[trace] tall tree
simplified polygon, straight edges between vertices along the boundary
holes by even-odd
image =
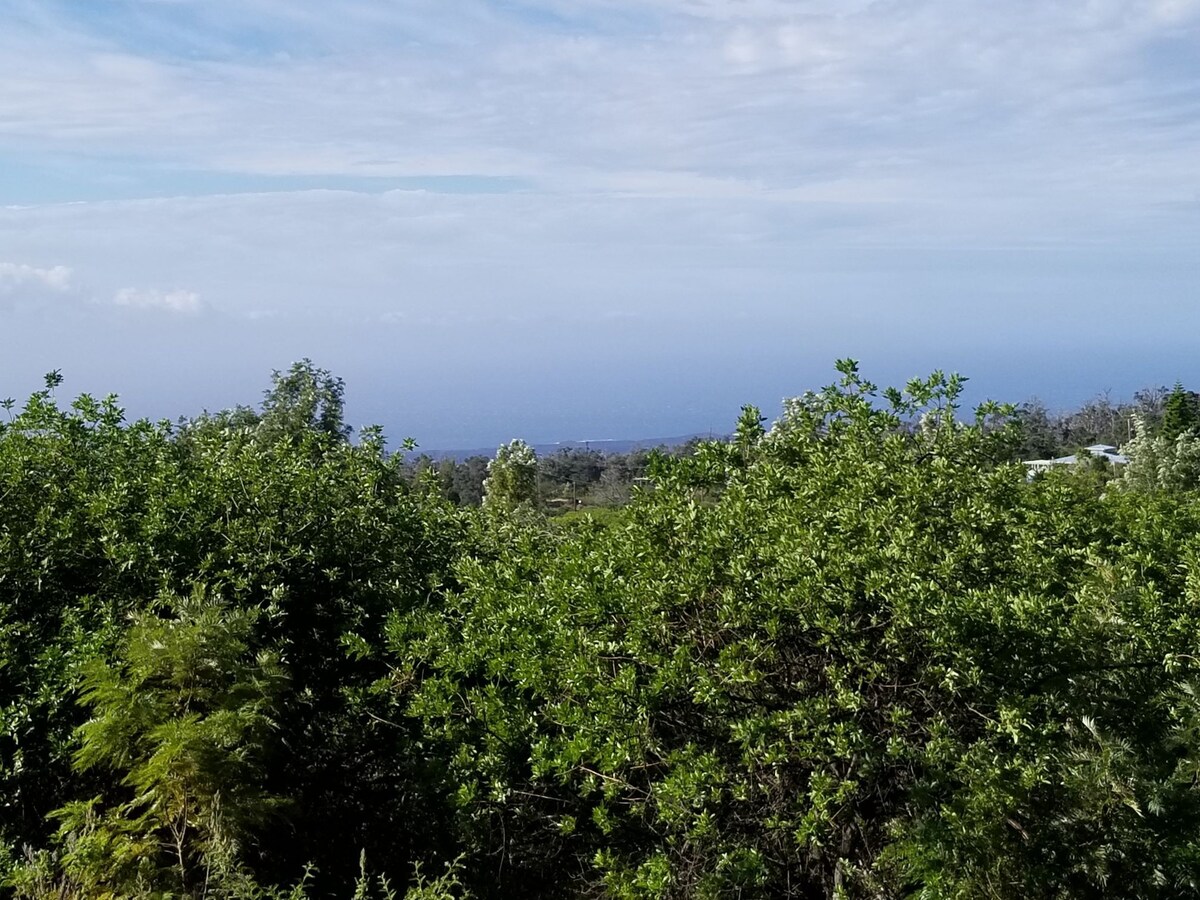
[[[286,372],[274,371],[272,378],[272,386],[265,391],[259,430],[262,434],[294,437],[313,432],[337,439],[345,439],[352,429],[344,421],[344,381],[327,370],[316,367],[309,358],[294,363]]]
[[[1177,382],[1165,401],[1161,432],[1162,437],[1172,441],[1180,435],[1193,430],[1200,424],[1200,403],[1195,393],[1184,389],[1182,383]]]
[[[484,505],[489,508],[508,509],[524,504],[531,504],[536,501],[538,465],[536,452],[523,440],[516,439],[499,447],[495,457],[488,465],[488,476],[484,483]]]

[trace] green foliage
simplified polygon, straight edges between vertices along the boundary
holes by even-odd
[[[335,439],[346,438],[352,429],[343,422],[343,406],[344,382],[326,370],[315,367],[310,360],[305,359],[293,364],[286,373],[273,372],[273,386],[265,392],[258,430],[266,436],[300,438],[314,433]]]
[[[19,413],[0,427],[0,840],[15,849],[21,840],[39,843],[46,833],[46,813],[66,800],[73,780],[70,770],[73,728],[82,719],[71,694],[89,660],[119,643],[126,613],[163,586],[158,560],[174,548],[168,497],[151,500],[152,485],[171,481],[172,451],[168,427],[143,422],[127,425],[114,397],[100,401],[82,395],[67,409],[59,409],[50,392],[62,379],[52,372],[45,390],[33,395]]]
[[[1114,402],[1108,394],[1101,394],[1077,409],[1061,413],[1051,413],[1041,401],[1034,399],[1020,405],[1014,413],[1019,428],[1019,435],[1014,457],[1023,460],[1054,458],[1076,453],[1080,448],[1100,443],[1116,447],[1131,439],[1133,419],[1137,418],[1152,431],[1157,431],[1162,423],[1168,392],[1164,387],[1152,387],[1136,391],[1130,401]]]
[[[534,508],[540,464],[526,444],[503,446],[490,467],[485,512],[450,505],[460,467],[425,462],[416,478],[372,428],[347,441],[340,381],[306,361],[276,375],[261,412],[244,407],[171,425],[126,421],[114,398],[57,404],[58,372],[0,427],[0,882],[20,897],[396,898],[611,896],[617,898],[1176,898],[1200,893],[1200,517],[1193,432],[1155,438],[1148,419],[1127,449],[1133,460],[1115,490],[1104,473],[1054,472],[1030,481],[1016,459],[1031,439],[1032,412],[994,404],[961,412],[962,378],[942,373],[882,391],[845,360],[833,385],[792,399],[768,429],[757,409],[745,407],[730,439],[625,460],[623,507],[546,517]],[[604,484],[592,454],[571,453],[541,467],[547,484]],[[1097,401],[1070,434],[1122,427],[1125,408]]]
[[[838,384],[787,403],[783,417],[764,435],[750,409],[733,444],[705,444],[687,461],[661,461],[656,488],[633,504],[623,527],[576,529],[555,540],[512,541],[494,560],[460,564],[465,592],[419,641],[397,640],[394,649],[427,674],[413,706],[445,748],[475,865],[533,894],[600,891],[616,897],[931,896],[1174,896],[1196,889],[1198,809],[1180,722],[1189,714],[1174,680],[1194,638],[1194,616],[1175,573],[1148,574],[1145,549],[1119,537],[1145,509],[1102,500],[1071,478],[1027,484],[1022,467],[996,464],[1011,453],[1010,409],[987,405],[968,423],[955,416],[962,380],[941,374],[881,394],[847,361]]]
[[[588,507],[579,510],[569,511],[555,517],[552,523],[557,526],[567,526],[579,523],[597,523],[607,526],[619,525],[626,520],[626,515],[624,510],[620,508],[602,507]]]
[[[76,700],[98,659],[115,666],[132,622],[163,613],[162,597],[191,596],[195,589],[224,600],[232,617],[253,613],[246,645],[277,660],[287,678],[272,712],[274,757],[259,786],[266,795],[290,800],[285,825],[253,826],[245,844],[264,883],[287,883],[306,862],[315,862],[314,885],[321,890],[354,882],[359,849],[387,862],[386,873],[401,873],[447,840],[430,760],[396,708],[399,701],[385,689],[390,668],[382,657],[384,627],[391,613],[418,610],[436,601],[464,533],[457,513],[435,495],[409,490],[399,464],[370,431],[356,447],[324,427],[337,417],[302,415],[311,427],[279,435],[246,425],[244,416],[209,416],[180,426],[125,421],[115,401],[82,397],[63,410],[46,388],[0,429],[0,840],[10,861],[22,857],[21,846],[46,847],[57,822],[48,813],[101,795],[95,816],[113,816],[125,775],[99,766],[74,773],[75,730],[88,716]],[[419,832],[400,823],[426,821]],[[197,735],[186,730],[175,737],[190,741]]]
[[[157,892],[188,896],[240,871],[243,841],[273,818],[284,802],[262,788],[276,727],[276,707],[287,678],[274,654],[250,650],[257,613],[208,599],[199,588],[188,600],[167,599],[167,618],[145,612],[137,616],[115,667],[96,661],[84,678],[82,700],[91,708],[92,718],[79,728],[80,746],[74,761],[79,772],[102,768],[120,779],[112,795],[74,801],[51,814],[62,822],[58,833],[63,890],[73,895],[118,897]]]
[[[1181,435],[1195,430],[1200,424],[1200,398],[1195,393],[1185,390],[1178,381],[1165,401],[1162,425],[1159,435],[1168,441],[1173,441]]]
[[[1122,475],[1121,483],[1128,489],[1141,492],[1154,491],[1191,491],[1200,486],[1200,436],[1193,427],[1177,429],[1165,425],[1160,434],[1153,434],[1144,421],[1136,417],[1134,438],[1121,449],[1130,460]]]
[[[488,465],[488,476],[484,483],[483,504],[489,508],[503,510],[534,503],[537,496],[537,457],[532,448],[522,440],[514,439],[509,443],[498,448],[496,455]]]

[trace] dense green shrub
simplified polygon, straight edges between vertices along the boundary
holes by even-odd
[[[1177,898],[1200,893],[1200,502],[1180,485],[1055,471],[1031,481],[1013,459],[1021,421],[1011,408],[987,405],[966,421],[957,412],[961,379],[940,375],[881,393],[846,362],[839,383],[791,401],[770,430],[747,408],[731,442],[703,442],[684,458],[658,456],[619,514],[546,518],[519,501],[459,511],[442,499],[436,471],[414,483],[374,430],[348,440],[338,380],[304,361],[277,377],[263,404],[174,424],[125,421],[114,400],[55,403],[56,376],[0,429],[0,859],[8,889],[22,897],[396,897],[544,897]]]
[[[105,764],[72,770],[72,754],[110,711],[92,682],[91,709],[79,705],[86,675],[107,660],[133,690],[137,666],[119,656],[135,652],[137,637],[159,617],[172,622],[181,612],[173,597],[219,597],[234,622],[251,615],[237,639],[247,659],[274,658],[284,684],[270,702],[271,728],[246,731],[235,752],[272,760],[260,778],[263,795],[287,799],[286,813],[241,841],[238,864],[250,865],[270,883],[291,882],[308,862],[317,866],[314,887],[353,884],[361,849],[381,871],[406,878],[413,860],[454,854],[441,841],[441,801],[426,788],[437,783],[425,770],[437,768],[385,689],[390,670],[381,653],[386,616],[436,602],[461,535],[456,513],[430,492],[410,490],[374,431],[351,444],[339,422],[338,383],[305,363],[278,377],[260,416],[246,409],[180,424],[126,423],[115,401],[81,398],[64,410],[51,397],[56,378],[0,429],[0,835],[12,860],[24,845],[45,846],[56,823],[50,812],[100,796],[103,809],[141,815],[147,806],[136,796],[141,760],[133,750],[113,755]],[[123,703],[129,713],[148,714],[140,693]],[[69,829],[58,840],[63,846],[81,838]],[[130,719],[122,727],[151,729]]]
[[[1007,455],[1006,409],[990,408],[968,426],[952,418],[959,383],[939,376],[882,398],[846,364],[842,383],[794,402],[768,434],[749,410],[733,444],[702,447],[693,459],[665,467],[620,527],[581,529],[555,541],[511,540],[496,560],[460,564],[465,590],[418,640],[397,628],[393,649],[425,673],[413,707],[444,744],[474,865],[509,886],[543,886],[547,895],[598,890],[620,897],[930,896],[939,897],[1184,896],[1195,890],[1199,863],[1194,696],[1184,683],[1197,642],[1192,583],[1177,568],[1194,557],[1191,531],[1169,547],[1147,545],[1136,537],[1160,512],[1118,497],[1101,499],[1077,478],[1047,478],[1028,484],[1022,467],[996,463]]]

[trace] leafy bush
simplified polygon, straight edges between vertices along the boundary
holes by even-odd
[[[661,465],[656,487],[630,508],[625,526],[574,530],[555,540],[513,542],[493,560],[461,562],[464,594],[430,622],[423,640],[394,634],[394,651],[425,676],[412,706],[445,747],[475,868],[533,893],[602,892],[618,897],[931,896],[1181,896],[1193,890],[1198,870],[1193,695],[1177,683],[1195,645],[1195,601],[1165,558],[1158,573],[1129,534],[1148,509],[1102,500],[1070,477],[1027,483],[1021,466],[995,464],[1007,455],[1006,408],[987,407],[968,425],[953,416],[960,382],[941,376],[881,395],[847,362],[841,383],[788,405],[783,419],[765,435],[749,409],[733,443],[703,446],[691,460]]]
[[[1030,481],[1012,458],[1025,419],[997,404],[960,416],[961,378],[940,374],[881,392],[844,361],[838,383],[791,400],[770,429],[747,407],[730,442],[701,442],[685,457],[654,456],[629,505],[617,512],[549,520],[510,491],[481,510],[457,510],[442,499],[436,471],[413,483],[373,429],[350,441],[341,416],[342,383],[306,361],[277,376],[264,404],[178,423],[126,422],[114,399],[56,403],[57,375],[0,429],[0,877],[19,897],[391,898],[516,897],[1176,898],[1200,893],[1200,499],[1179,480],[1125,478],[1129,491],[1060,471]]]
[[[429,493],[410,490],[376,432],[367,431],[354,446],[337,420],[337,396],[312,401],[337,385],[317,370],[312,391],[297,385],[294,368],[283,391],[270,392],[263,416],[247,410],[172,425],[125,421],[116,401],[82,397],[63,409],[53,399],[56,377],[0,430],[0,837],[9,861],[22,857],[22,846],[44,847],[60,823],[77,839],[103,819],[118,831],[115,816],[142,835],[161,830],[139,820],[155,803],[123,796],[130,778],[174,740],[198,754],[204,741],[226,741],[229,759],[272,759],[257,786],[264,797],[288,798],[286,816],[238,830],[238,863],[252,865],[265,884],[289,882],[308,861],[316,865],[314,888],[353,885],[361,848],[400,878],[415,859],[452,854],[428,770],[437,768],[385,689],[390,670],[382,655],[386,617],[437,602],[462,535],[457,512]],[[275,660],[279,689],[269,702],[270,729],[242,720],[251,707],[198,711],[200,721],[172,718],[167,674],[141,677],[140,637],[169,626],[182,641],[192,628],[217,629],[211,637],[235,641],[246,677],[267,678],[257,660]],[[123,722],[108,731],[130,741],[109,764],[72,770],[77,730],[92,715]],[[197,593],[225,604],[193,622],[174,598]],[[212,690],[223,694],[238,684],[228,655],[214,663]],[[213,804],[220,798],[226,822],[234,801],[227,785],[212,784]],[[192,732],[221,723],[241,735],[237,740]],[[192,803],[189,834],[206,832]],[[76,703],[90,682],[92,710]],[[48,815],[59,808],[71,811],[63,820]],[[98,670],[112,675],[102,691]],[[183,728],[172,737],[157,729]]]

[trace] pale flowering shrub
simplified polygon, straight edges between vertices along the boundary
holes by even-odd
[[[514,439],[507,444],[499,446],[495,458],[488,463],[488,476],[484,481],[484,505],[493,508],[509,508],[534,501],[537,493],[537,457],[534,449],[522,440]]]
[[[1148,491],[1171,491],[1190,490],[1200,486],[1200,436],[1194,431],[1184,431],[1173,438],[1152,434],[1145,421],[1139,414],[1134,416],[1135,437],[1121,449],[1129,461],[1120,480],[1126,489]]]

